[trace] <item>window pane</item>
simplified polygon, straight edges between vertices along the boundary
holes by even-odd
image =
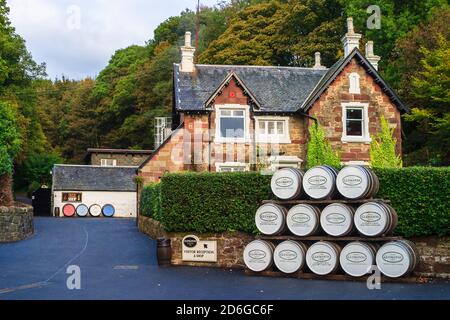
[[[244,115],[244,111],[240,110],[235,110],[234,112],[234,116],[237,117],[243,117]]]
[[[347,109],[347,119],[356,120],[362,120],[362,109]]]
[[[347,120],[346,123],[347,130],[346,131],[347,136],[362,136],[362,120]]]
[[[231,110],[221,110],[221,115],[224,116],[230,116],[232,115]]]
[[[220,125],[221,137],[236,138],[244,138],[244,119],[242,118],[221,118],[220,121]]]
[[[266,122],[262,121],[259,121],[259,134],[264,135],[266,134]]]
[[[277,124],[277,134],[280,135],[284,135],[284,126],[285,122],[283,121],[278,121]]]
[[[277,124],[273,121],[269,121],[268,124],[268,133],[271,135],[275,134],[275,124]]]

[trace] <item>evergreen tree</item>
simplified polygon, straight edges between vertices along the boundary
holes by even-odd
[[[338,152],[334,151],[326,137],[324,129],[315,121],[309,128],[309,132],[310,138],[308,143],[307,154],[307,167],[310,168],[315,166],[324,165],[328,165],[337,168],[341,166],[340,156]]]
[[[381,122],[381,132],[376,136],[372,137],[371,147],[370,150],[371,166],[375,168],[397,168],[402,167],[402,161],[401,156],[396,154],[396,145],[397,141],[393,136],[394,129],[390,129],[387,121],[382,115]]]

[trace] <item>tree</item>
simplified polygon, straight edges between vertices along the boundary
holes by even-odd
[[[393,135],[395,129],[390,129],[387,121],[382,115],[381,120],[381,132],[377,135],[372,138],[370,150],[371,166],[375,168],[398,168],[402,167],[402,161],[401,156],[396,154],[396,146],[397,142]]]
[[[308,143],[307,154],[307,167],[309,168],[320,165],[327,165],[339,168],[341,164],[339,153],[333,150],[326,137],[325,132],[321,126],[315,121],[309,128],[309,132],[310,138]]]
[[[12,179],[11,177],[13,160],[20,150],[21,144],[21,140],[16,121],[16,115],[12,106],[8,103],[0,102],[0,206],[9,206],[13,204],[12,187]]]
[[[436,49],[432,50],[421,48],[420,52],[424,57],[421,61],[422,69],[412,80],[412,94],[417,100],[415,106],[410,114],[405,116],[405,120],[412,123],[423,134],[426,141],[426,148],[431,147],[434,151],[435,156],[437,160],[445,164],[450,163],[450,61],[450,47],[449,40],[440,35],[438,38],[438,45]]]

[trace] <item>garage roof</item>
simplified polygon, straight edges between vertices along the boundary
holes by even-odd
[[[55,165],[53,169],[53,191],[105,191],[134,192],[137,190],[135,179],[137,167],[106,167],[96,166],[74,165]]]

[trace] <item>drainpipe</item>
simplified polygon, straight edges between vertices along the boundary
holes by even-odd
[[[252,139],[252,152],[251,167],[251,171],[256,171],[257,165],[257,156],[256,151],[257,153],[256,138],[256,120],[254,114],[250,113],[250,118],[252,122],[253,126]]]
[[[211,153],[211,117],[212,112],[209,112],[208,115],[208,172],[210,172],[212,171],[211,160],[212,160]]]

